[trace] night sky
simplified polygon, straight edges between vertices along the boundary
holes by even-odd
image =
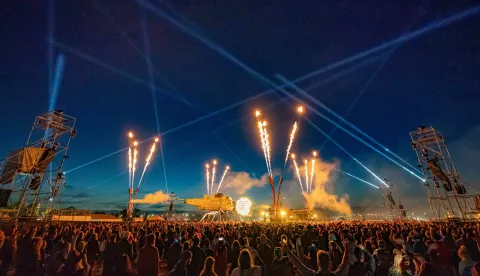
[[[216,157],[222,167],[228,163],[234,173],[247,172],[251,178],[260,178],[266,171],[253,112],[258,107],[269,121],[272,140],[272,167],[282,169],[289,132],[298,102],[279,92],[271,92],[186,126],[191,121],[271,89],[268,83],[258,80],[264,77],[277,85],[282,85],[276,74],[294,79],[426,26],[463,11],[478,7],[467,1],[373,1],[369,5],[351,1],[165,1],[145,0],[142,9],[137,1],[55,1],[53,38],[49,39],[48,1],[2,1],[0,9],[0,90],[0,127],[3,133],[0,154],[5,157],[10,149],[23,146],[35,116],[49,109],[49,44],[55,56],[65,54],[66,62],[56,107],[77,118],[78,136],[72,141],[64,168],[67,173],[67,187],[62,205],[80,208],[110,210],[126,206],[128,182],[127,170],[126,151],[80,168],[79,166],[127,146],[126,134],[130,129],[143,139],[158,134],[156,115],[160,134],[164,151],[165,175],[159,150],[146,174],[140,195],[160,190],[172,192],[183,198],[202,196],[205,191],[204,163]],[[397,43],[362,58],[296,83],[300,87],[415,166],[417,157],[411,147],[409,132],[421,125],[433,126],[442,131],[461,175],[469,182],[478,183],[480,156],[480,12],[424,33],[402,43]],[[332,137],[379,176],[395,181],[402,199],[409,209],[428,205],[422,182],[339,130]],[[368,206],[382,200],[378,191],[345,175],[331,175],[330,187],[336,195],[348,194],[351,206]],[[328,142],[320,153],[327,162],[338,162],[341,169],[376,184],[376,180],[333,144]],[[293,152],[307,154],[321,146],[326,138],[303,120]],[[288,167],[283,172],[286,182],[284,189],[292,208],[301,207],[301,198],[292,170]],[[245,192],[258,204],[270,204],[269,185],[254,187]],[[307,109],[306,117],[329,134],[334,126]],[[155,113],[149,78],[148,55],[151,59],[158,111]],[[315,106],[289,87],[288,92]],[[141,165],[150,142],[142,146]],[[359,93],[365,93],[353,107],[349,108]],[[240,196],[234,191],[224,190],[235,199]],[[221,55],[220,51],[228,51],[230,59]],[[140,208],[162,209],[157,205]]]

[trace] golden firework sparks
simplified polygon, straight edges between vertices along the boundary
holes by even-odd
[[[270,170],[268,161],[267,150],[264,133],[263,124],[259,117],[261,114],[259,110],[256,110],[255,114],[258,119],[257,125],[259,130],[260,137],[262,148],[263,151],[268,173],[270,176]]]
[[[151,159],[155,151],[156,147],[156,143],[158,140],[158,138],[156,138],[154,143],[153,143],[151,147],[150,152],[146,160],[146,162],[143,170],[139,181],[138,188],[139,188],[141,184],[145,173],[147,168],[149,165],[151,161]]]
[[[305,180],[306,184],[305,182],[307,193],[307,194],[310,193],[309,188],[310,187],[309,182],[308,165],[308,160],[304,160],[305,166],[304,165],[305,171]]]
[[[209,170],[210,166],[209,164],[206,164],[206,181],[207,191],[207,195],[211,194],[210,193],[210,181],[209,183],[210,174]]]
[[[221,186],[227,173],[230,168],[231,167],[227,166],[226,167],[223,174],[218,186],[217,190],[217,194],[218,193]]]
[[[270,177],[273,177],[272,173],[271,160],[271,152],[270,141],[267,129],[267,122],[265,121],[263,121],[263,130],[265,143],[267,154],[267,160],[269,173]]]
[[[212,196],[213,194],[213,188],[215,180],[216,170],[217,161],[215,160],[213,160],[212,178],[210,191],[211,193]]]
[[[297,130],[297,122],[294,123],[290,136],[290,139],[289,144],[287,148],[285,162],[284,161],[284,166],[285,168],[288,159],[291,148],[293,144],[293,142],[295,138],[295,134]]]
[[[300,170],[297,163],[295,158],[295,154],[293,154],[291,155],[295,168],[299,183],[300,186],[302,191],[302,194],[306,193],[305,192],[303,188],[303,186],[300,174]]]

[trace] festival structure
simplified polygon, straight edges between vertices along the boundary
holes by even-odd
[[[76,118],[66,115],[62,110],[53,110],[36,117],[27,140],[23,148],[10,151],[9,155],[1,163],[0,183],[3,187],[0,191],[0,212],[14,218],[27,217],[36,217],[44,215],[60,205],[60,194],[65,185],[66,177],[63,171],[63,163],[69,158],[67,152],[72,138],[75,138],[77,133],[75,128]]]
[[[466,182],[458,173],[443,136],[441,132],[431,127],[420,126],[414,131],[410,132],[412,143],[412,148],[416,152],[420,168],[425,178],[424,185],[428,192],[428,201],[436,219],[460,219],[465,220],[478,219],[480,207],[480,195],[472,195],[467,192],[466,185],[473,186]]]
[[[156,149],[156,145],[159,141],[158,137],[153,137],[153,142],[150,148],[150,152],[145,160],[144,166],[139,179],[137,186],[134,191],[135,177],[135,173],[137,169],[137,165],[139,156],[139,151],[138,147],[140,142],[134,140],[134,133],[129,131],[128,136],[129,140],[128,155],[128,161],[129,183],[129,187],[128,191],[129,195],[129,198],[127,206],[127,219],[132,218],[133,211],[135,206],[135,202],[146,171],[148,167],[151,163],[151,161]]]

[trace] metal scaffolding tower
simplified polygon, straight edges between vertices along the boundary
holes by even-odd
[[[25,217],[36,217],[44,215],[55,208],[54,202],[58,193],[65,186],[65,175],[62,169],[65,160],[68,159],[67,153],[70,142],[76,135],[75,125],[76,119],[63,113],[61,110],[55,110],[43,114],[36,117],[33,124],[25,146],[21,149],[11,151],[9,155],[2,163],[1,168],[0,183],[4,187],[9,185],[8,189],[1,190],[9,190],[14,197],[6,200],[11,203],[2,205],[11,207],[4,212],[10,212],[10,208],[14,210],[14,218]],[[17,205],[11,201],[18,199]]]
[[[412,146],[417,155],[419,165],[425,177],[424,186],[427,188],[429,204],[437,219],[460,219],[465,220],[472,219],[476,219],[479,212],[475,205],[475,195],[469,195],[465,187],[466,182],[462,180],[457,171],[442,134],[437,130],[432,127],[427,127],[421,126],[415,131],[410,132],[412,142]]]

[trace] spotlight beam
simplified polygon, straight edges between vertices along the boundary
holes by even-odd
[[[309,73],[299,78],[295,79],[295,82],[299,82],[336,68],[346,64],[360,59],[372,54],[393,46],[397,44],[406,42],[419,37],[422,35],[434,30],[444,27],[451,24],[468,18],[480,12],[480,4],[473,7],[458,13],[452,15],[440,20],[430,23],[416,30],[403,35],[397,37],[381,44],[361,52],[317,70]]]
[[[389,60],[394,53],[403,43],[398,43],[391,48],[385,55],[385,56],[381,62],[365,83],[360,91],[355,98],[350,104],[345,113],[345,117],[349,116],[351,112],[359,100],[360,100],[367,90],[372,82],[376,79],[380,72]],[[412,21],[405,29],[402,34],[403,35],[407,34],[418,19],[420,18],[421,12],[428,3],[422,1],[422,5],[417,10]],[[329,136],[333,136],[337,129],[336,125],[329,134]],[[321,144],[320,150],[323,150],[324,146],[329,142],[326,140]],[[417,172],[422,173],[418,169],[414,167]]]
[[[63,54],[59,54],[57,57],[56,63],[54,80],[52,85],[52,89],[50,95],[49,106],[49,110],[54,110],[55,108],[58,96],[58,93],[62,78],[65,64],[65,57]]]
[[[362,179],[347,172],[341,171],[343,170],[338,169],[339,172],[344,173],[344,174],[360,181],[366,184],[376,188],[379,189],[380,189],[380,187],[367,181]]]
[[[81,58],[90,62],[122,76],[135,82],[141,84],[145,86],[150,87],[149,83],[131,74],[121,70],[96,58],[67,45],[56,41],[51,41],[55,46],[73,54]],[[173,99],[184,103],[188,106],[188,101],[186,102],[182,99],[163,89],[156,87],[155,86],[155,90]]]
[[[151,59],[150,46],[147,23],[143,5],[141,0],[139,0],[139,5],[141,20],[143,40],[144,44],[146,59],[145,59],[147,64],[149,79],[151,93],[154,113],[157,131],[157,133],[160,133],[160,125],[158,113],[157,97],[156,92],[155,85],[155,81],[153,73],[153,67]],[[167,179],[166,166],[164,157],[163,140],[159,144],[161,158],[165,184],[167,195],[168,193],[168,183]]]
[[[313,106],[306,105],[309,109],[319,116],[331,123],[349,135],[365,145],[378,153],[411,174],[424,182],[424,179],[420,176],[411,170],[407,168],[390,157],[358,136],[334,121],[318,111]],[[286,83],[288,83],[298,92],[306,97],[313,102],[319,105],[337,118],[346,123],[346,124],[365,136],[370,138],[373,141],[377,141],[365,134],[359,129],[352,124],[347,121],[330,109],[324,105],[319,101],[311,96],[287,79],[280,75],[277,75],[277,77]],[[290,93],[283,89],[281,91],[285,94],[289,96],[294,99],[299,100],[299,98]],[[403,160],[384,146],[377,142],[382,148],[386,150],[393,155],[401,160]],[[407,161],[402,161],[405,163]]]
[[[222,56],[231,61],[261,82],[272,86],[273,87],[277,87],[277,85],[238,59],[232,54],[222,47],[211,40],[190,29],[166,13],[152,5],[152,4],[145,0],[141,0],[147,8],[149,8],[154,13],[170,22],[174,26],[178,28],[190,36],[198,40]],[[386,43],[380,45],[355,56],[344,60],[322,69],[320,70],[330,70],[359,58],[361,58],[394,45],[417,37],[429,31],[446,25],[472,15],[480,11],[480,5],[475,8],[473,8],[438,22],[433,23],[425,27],[403,36],[401,36]],[[318,70],[303,77],[306,78],[310,77],[319,73],[319,70]],[[405,162],[406,162],[397,155],[393,153],[391,154]],[[418,175],[407,169],[411,173],[420,178]],[[390,152],[387,148],[383,147],[386,151]],[[368,136],[368,138],[373,139]]]
[[[47,29],[47,34],[48,54],[47,52],[48,58],[48,92],[50,96],[50,98],[52,97],[53,75],[53,54],[54,56],[53,45],[49,42],[53,40],[54,36],[54,30],[55,8],[55,0],[48,0],[47,13],[48,26]]]
[[[98,2],[93,1],[92,3],[95,9],[99,11],[105,18],[116,32],[118,32],[127,42],[139,55],[143,59],[147,62],[147,57],[128,36],[124,31],[122,31],[111,17]],[[152,69],[155,74],[159,76],[164,83],[177,95],[182,98],[184,103],[193,108],[200,108],[196,105],[191,103],[183,94],[179,92],[165,76],[161,70],[158,67],[154,66],[152,61]]]
[[[305,118],[312,126],[329,140],[345,153],[350,157],[358,164],[366,170],[384,185],[387,187],[390,187],[385,183],[386,182],[374,173],[367,167],[349,152],[342,146],[316,125],[307,118]]]
[[[272,93],[276,90],[270,89],[259,94],[255,95],[238,102],[225,107],[190,121],[168,130],[160,134],[162,137],[166,135],[203,121],[239,106],[248,102],[259,98],[267,94]],[[66,173],[72,172],[102,160],[120,153],[128,149],[128,148],[121,149],[91,161],[66,171]],[[285,97],[267,106],[266,108],[270,108],[282,103],[289,99],[289,97]],[[235,123],[245,120],[249,118],[247,115],[242,118],[240,118],[226,124],[225,126],[229,126]],[[148,141],[154,138],[153,136],[146,140],[139,142],[142,143]],[[333,92],[341,87],[338,87],[332,90]],[[347,73],[346,70],[342,75]],[[282,85],[283,87],[288,85]],[[217,129],[224,128],[221,127]],[[202,135],[201,137],[206,137]]]

